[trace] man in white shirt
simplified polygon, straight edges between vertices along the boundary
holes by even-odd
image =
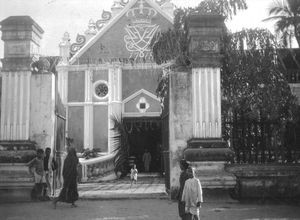
[[[190,178],[185,181],[185,183],[182,195],[182,201],[185,202],[185,211],[187,214],[187,219],[190,220],[200,220],[200,211],[201,203],[203,202],[202,189],[201,185],[200,180],[195,177],[195,172],[194,168],[190,167],[186,170]]]

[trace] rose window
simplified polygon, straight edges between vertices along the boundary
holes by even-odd
[[[96,89],[95,93],[96,91],[96,95],[102,98],[106,96],[108,93],[108,88],[106,84],[102,83],[98,85],[97,85]]]

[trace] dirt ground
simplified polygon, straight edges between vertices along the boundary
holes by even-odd
[[[0,204],[0,220],[22,220],[26,219],[33,220],[61,220],[65,219],[76,220],[138,220],[142,219],[149,220],[179,220],[177,212],[177,202],[164,199],[140,199],[138,200],[105,200],[101,201],[81,200],[77,202],[78,207],[72,209],[69,204],[58,203],[57,208],[54,210],[51,202],[38,202],[22,203]],[[275,219],[279,220],[300,219],[300,208],[295,205],[282,205],[269,204],[265,205],[259,204],[243,204],[236,202],[215,201],[204,203],[201,210],[201,220],[247,220],[264,220]]]

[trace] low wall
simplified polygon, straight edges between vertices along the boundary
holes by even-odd
[[[300,200],[300,164],[247,164],[243,165],[239,164],[233,164],[226,167],[226,171],[233,173],[236,177],[236,185],[232,197],[239,200],[266,199],[285,199]]]
[[[107,155],[103,155],[99,157],[95,158],[88,159],[80,158],[80,165],[81,169],[79,169],[79,178],[81,182],[95,182],[115,179],[117,178],[114,171],[115,166],[114,165],[114,154],[111,154]]]

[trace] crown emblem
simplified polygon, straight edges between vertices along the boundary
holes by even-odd
[[[145,1],[143,0],[139,0],[137,3],[137,7],[131,8],[131,9],[127,11],[126,16],[130,19],[133,24],[150,24],[153,17],[154,17],[157,15],[157,11],[154,9],[150,7],[148,7],[144,5]]]

